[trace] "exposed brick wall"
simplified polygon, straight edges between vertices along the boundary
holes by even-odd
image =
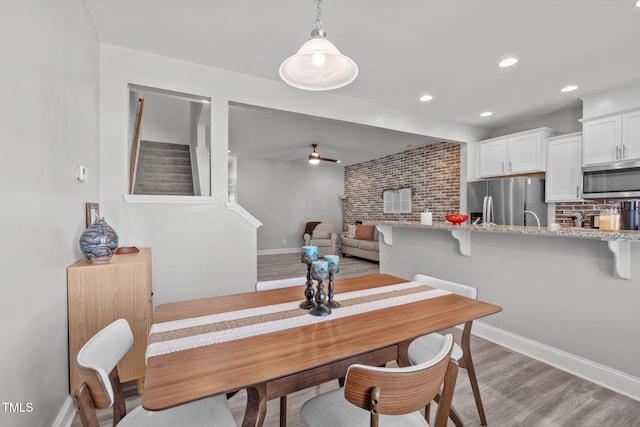
[[[397,220],[420,221],[420,212],[433,211],[433,221],[444,221],[444,214],[458,212],[460,208],[460,144],[442,142],[406,151],[367,162],[345,167],[345,189],[347,198],[345,202],[345,226],[359,220]],[[383,190],[412,187],[412,213],[402,214],[383,214]]]

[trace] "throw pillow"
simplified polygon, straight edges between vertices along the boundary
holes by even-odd
[[[373,225],[368,225],[358,224],[356,230],[356,234],[355,238],[358,240],[373,240],[374,229],[375,229]]]
[[[356,225],[354,224],[349,224],[351,225],[347,225],[347,237],[351,239],[354,239],[356,234]]]
[[[320,231],[314,230],[312,233],[312,239],[329,239],[331,233],[328,231]]]

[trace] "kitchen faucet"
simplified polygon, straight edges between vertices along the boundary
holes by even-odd
[[[528,213],[534,216],[535,219],[537,223],[537,229],[540,230],[540,220],[538,216],[535,212],[529,210],[525,210],[524,212],[525,216],[525,223],[526,221],[526,214]]]

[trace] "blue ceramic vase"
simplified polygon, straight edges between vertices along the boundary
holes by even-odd
[[[109,262],[118,247],[118,236],[114,229],[100,216],[96,221],[81,234],[79,242],[83,255],[93,263],[105,263]]]

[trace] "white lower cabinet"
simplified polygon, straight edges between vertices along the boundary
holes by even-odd
[[[581,193],[582,187],[582,132],[564,135],[546,139],[547,147],[547,166],[545,186],[546,198],[546,202],[555,202],[578,201],[582,199]]]

